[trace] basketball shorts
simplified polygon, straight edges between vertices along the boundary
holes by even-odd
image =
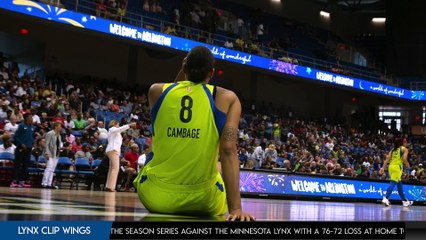
[[[137,190],[139,198],[145,207],[151,212],[169,214],[208,216],[213,216],[224,215],[227,211],[226,191],[224,185],[223,180],[220,174],[215,178],[207,182],[195,185],[181,185],[166,183],[161,181],[150,175],[147,176],[145,171],[141,171],[133,183]]]
[[[388,169],[390,177],[390,180],[393,181],[397,182],[401,181],[402,173],[402,166],[398,165],[389,165],[389,169]]]

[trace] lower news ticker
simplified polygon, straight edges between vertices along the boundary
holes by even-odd
[[[300,222],[190,222],[159,222],[119,223],[115,222],[111,228],[110,239],[167,239],[174,238],[197,239],[232,239],[236,238],[253,239],[405,239],[405,223],[401,222]]]

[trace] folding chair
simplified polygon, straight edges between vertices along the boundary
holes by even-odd
[[[12,173],[14,166],[14,162],[15,158],[14,154],[6,152],[2,152],[1,154],[0,152],[0,160],[2,160],[2,162],[0,162],[0,182],[9,184],[12,177]]]
[[[75,164],[76,176],[74,183],[76,184],[76,190],[78,190],[78,185],[80,181],[80,177],[83,176],[84,180],[88,180],[87,176],[91,176],[90,177],[94,175],[94,173],[88,159],[84,158],[79,158],[75,160]]]
[[[56,180],[59,182],[58,187],[60,188],[62,182],[64,178],[63,176],[66,175],[68,175],[68,179],[71,179],[71,175],[75,175],[77,172],[73,170],[69,170],[69,168],[73,165],[71,159],[67,157],[60,157],[58,160],[58,164],[57,164],[55,172],[56,174]],[[71,190],[72,185],[71,183],[70,188]]]

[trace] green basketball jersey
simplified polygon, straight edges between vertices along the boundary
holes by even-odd
[[[391,152],[391,158],[390,165],[395,165],[402,166],[403,164],[403,151],[404,147],[401,147],[396,150]]]
[[[198,84],[188,81],[184,81],[173,84],[165,84],[163,88],[163,92],[157,101],[151,112],[153,132],[152,147],[153,157],[144,169],[148,178],[151,176],[161,182],[185,185],[195,185],[211,181],[216,178],[218,173],[217,165],[219,146],[219,138],[221,130],[226,120],[226,115],[215,107],[213,96],[214,86],[206,84]]]

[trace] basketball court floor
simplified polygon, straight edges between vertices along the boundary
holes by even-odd
[[[135,193],[90,191],[82,190],[53,190],[33,188],[25,189],[0,187],[0,221],[15,220],[53,220],[90,221],[94,220],[117,221],[197,221],[225,220],[225,217],[209,218],[190,217],[156,214],[150,214],[140,202]],[[389,207],[374,203],[359,203],[312,201],[242,198],[243,208],[254,215],[260,221],[407,221],[426,222],[426,206],[416,206],[404,207],[395,204]]]

